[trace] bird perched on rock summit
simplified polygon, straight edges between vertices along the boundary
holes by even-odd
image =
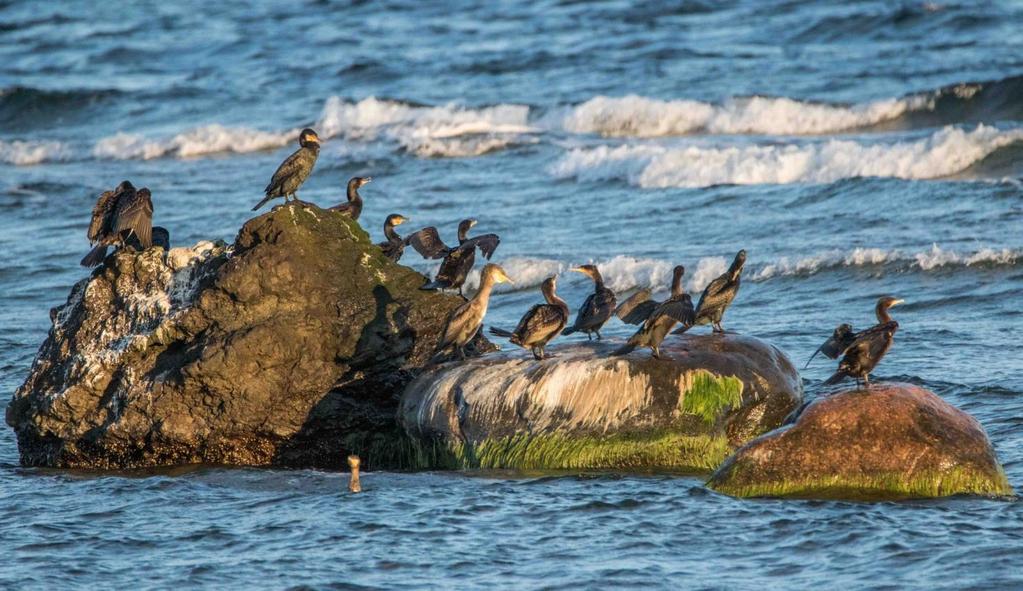
[[[161,241],[168,240],[166,229],[152,227],[153,206],[150,192],[148,188],[137,189],[128,181],[123,181],[115,190],[105,192],[97,199],[87,235],[93,248],[81,261],[82,266],[90,267],[99,265],[106,256],[108,246],[130,247],[140,251],[153,246],[154,230]]]
[[[858,383],[861,379],[869,389],[869,375],[889,350],[899,327],[898,322],[892,319],[888,311],[892,307],[900,304],[905,301],[891,296],[884,296],[878,299],[875,308],[877,324],[860,332],[854,332],[850,324],[843,323],[837,327],[831,337],[817,349],[807,362],[807,366],[818,352],[834,360],[843,355],[837,371],[824,384],[829,385],[837,383],[846,377],[853,377]]]
[[[265,190],[265,196],[251,211],[255,211],[259,209],[270,200],[279,197],[283,197],[287,203],[289,196],[297,200],[296,192],[311,174],[317,160],[320,148],[320,141],[315,131],[306,127],[299,135],[300,148],[288,157],[277,169]]]
[[[372,181],[372,177],[352,177],[347,184],[347,202],[330,207],[329,210],[346,214],[354,220],[358,220],[361,214],[363,207],[363,201],[361,196],[358,191],[359,189]]]
[[[567,335],[577,332],[586,332],[589,341],[595,333],[598,340],[601,340],[600,330],[603,326],[614,314],[617,304],[615,293],[605,286],[602,276],[595,265],[587,264],[569,270],[590,276],[594,283],[594,292],[587,297],[578,311],[574,324],[564,330],[562,334]]]

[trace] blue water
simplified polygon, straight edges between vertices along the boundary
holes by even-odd
[[[1014,487],[1023,487],[1023,359],[1017,344],[1023,294],[1023,9],[1021,3],[889,2],[541,2],[536,4],[389,2],[168,3],[0,2],[0,327],[0,392],[18,387],[49,327],[48,313],[87,272],[77,265],[94,196],[125,178],[153,190],[156,223],[168,227],[177,246],[213,237],[231,240],[302,127],[313,125],[326,140],[315,172],[299,196],[325,206],[341,201],[347,177],[371,174],[362,221],[375,237],[389,212],[412,217],[411,228],[436,224],[450,240],[461,217],[478,217],[477,231],[502,235],[496,256],[518,285],[494,297],[491,320],[510,325],[535,301],[542,277],[582,262],[597,261],[614,289],[666,284],[673,264],[686,264],[690,289],[701,289],[741,247],[750,252],[744,284],[725,327],[771,340],[798,361],[806,358],[838,322],[869,323],[875,297],[890,292],[909,301],[894,311],[902,330],[875,377],[921,383],[978,418],[987,430]],[[366,474],[362,496],[343,493],[344,475],[323,472],[205,468],[134,474],[73,473],[20,468],[13,432],[0,429],[0,586],[14,588],[172,587],[464,588],[1023,588],[1023,503],[974,499],[872,504],[733,500],[705,490],[699,478],[663,475]],[[564,297],[575,306],[591,287],[572,273],[558,283]],[[819,361],[804,373],[810,397],[834,365]],[[605,333],[620,338],[630,331],[615,322]],[[410,252],[404,262],[430,270]]]

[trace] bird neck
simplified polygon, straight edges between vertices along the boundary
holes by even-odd
[[[683,283],[683,275],[674,275],[671,288],[671,293],[672,297],[679,297],[685,294]]]
[[[888,311],[888,307],[878,303],[875,310],[877,319],[879,324],[883,324],[893,321]]]
[[[601,291],[604,287],[604,281],[601,274],[600,274],[599,270],[594,270],[592,276],[591,276],[595,284],[595,291]]]
[[[553,289],[545,289],[543,293],[546,302],[563,310],[567,311],[568,307],[567,303],[559,297]]]
[[[469,227],[460,226],[458,230],[458,238],[459,244],[465,243],[468,239],[467,235]]]
[[[385,223],[384,228],[384,235],[386,239],[390,242],[401,241],[401,238],[396,232],[393,225],[389,223]]]
[[[350,184],[347,188],[347,197],[349,202],[360,203],[362,202],[362,199],[358,192],[358,187],[354,184]]]

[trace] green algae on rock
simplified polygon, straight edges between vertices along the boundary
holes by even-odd
[[[25,381],[7,407],[7,422],[15,429],[23,465],[110,469],[198,463],[340,467],[349,453],[359,454],[367,468],[386,466],[403,435],[395,419],[399,394],[429,357],[449,312],[463,300],[455,296],[418,290],[426,279],[415,271],[388,260],[360,226],[345,215],[294,202],[247,221],[232,245],[203,243],[191,248],[118,253],[73,287],[67,303],[55,312],[53,325]]]
[[[401,420],[418,451],[414,456],[419,468],[499,468],[537,470],[582,469],[663,469],[703,472],[716,468],[736,446],[778,425],[801,403],[801,382],[795,369],[780,351],[758,339],[734,335],[687,335],[662,347],[665,359],[659,360],[638,353],[620,358],[606,357],[615,345],[591,343],[555,348],[556,357],[538,361],[514,351],[443,366],[425,373],[407,387],[400,408]]]
[[[707,485],[720,492],[739,497],[835,498],[861,500],[934,497],[962,494],[1000,496],[1014,493],[983,429],[975,419],[925,389],[909,384],[876,384],[868,390],[852,390],[819,399],[807,407],[793,424],[764,435],[743,446],[716,471]]]

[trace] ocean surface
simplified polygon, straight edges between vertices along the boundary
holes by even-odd
[[[800,365],[839,322],[872,323],[875,298],[890,293],[908,301],[892,313],[902,326],[875,379],[920,383],[980,419],[1017,490],[1023,489],[1023,117],[1023,3],[755,1],[452,3],[393,0],[373,2],[45,2],[0,0],[0,406],[22,382],[50,324],[48,313],[88,271],[77,264],[88,249],[85,233],[95,196],[126,178],[153,191],[156,223],[169,228],[175,246],[210,238],[233,239],[278,163],[293,150],[298,130],[312,125],[325,140],[317,169],[298,195],[326,207],[343,200],[346,178],[371,174],[362,223],[377,238],[389,212],[412,218],[400,231],[436,224],[450,241],[461,217],[478,217],[477,231],[501,234],[495,258],[517,282],[491,302],[492,323],[510,326],[539,297],[539,281],[574,264],[596,261],[613,288],[666,287],[673,264],[687,265],[687,287],[699,291],[743,247],[750,253],[742,289],[724,326],[774,342]],[[309,471],[203,468],[121,474],[21,469],[13,432],[1,428],[0,450],[0,588],[367,588],[1023,589],[1023,501],[967,498],[891,503],[734,500],[706,490],[699,477],[664,474],[365,474],[363,495],[346,495],[344,474]],[[559,290],[574,307],[592,288],[583,275],[564,274]],[[803,373],[810,398],[835,364],[821,359]],[[605,334],[621,338],[631,331],[615,321]],[[410,251],[404,261],[431,270]]]

